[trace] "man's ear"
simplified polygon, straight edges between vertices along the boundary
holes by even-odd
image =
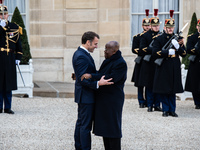
[[[91,45],[91,41],[89,40],[87,40],[86,43],[89,47]]]
[[[90,42],[88,39],[86,42],[87,45],[91,43]]]

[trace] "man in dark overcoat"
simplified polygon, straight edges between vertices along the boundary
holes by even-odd
[[[94,95],[94,90],[98,89],[100,87],[99,86],[112,84],[111,83],[107,83],[112,79],[106,80],[105,81],[102,77],[99,81],[89,80],[85,80],[81,81],[81,76],[86,73],[96,73],[96,68],[92,56],[90,55],[98,45],[99,35],[91,31],[90,31],[83,33],[82,40],[82,44],[74,53],[72,62],[76,78],[74,96],[75,94],[75,101],[78,105],[78,118],[76,124],[74,136],[75,142],[75,149],[78,150],[90,150],[91,148],[91,132],[93,119],[94,111],[94,104],[95,100]]]
[[[86,77],[86,78],[90,78],[98,80],[103,76],[105,75],[105,79],[107,79],[112,78],[111,82],[114,82],[114,84],[107,86],[101,86],[97,91],[95,97],[95,107],[94,126],[93,131],[95,135],[104,137],[103,138],[105,150],[121,150],[121,143],[122,131],[121,127],[122,123],[122,113],[124,101],[124,84],[126,80],[127,76],[127,65],[125,61],[121,55],[121,51],[119,50],[119,46],[118,42],[114,41],[111,41],[106,44],[105,49],[105,59],[102,64],[97,74],[91,74],[90,77]]]
[[[2,114],[4,108],[4,114],[5,113],[12,114],[15,112],[11,110],[12,96],[12,90],[17,90],[17,83],[16,68],[16,64],[20,65],[19,64],[22,56],[22,48],[21,44],[20,33],[22,33],[21,27],[20,27],[14,23],[10,23],[7,19],[8,19],[8,10],[6,6],[1,5],[0,8],[0,71],[0,114],[1,112]],[[4,107],[3,109],[3,102],[4,103]]]
[[[189,69],[188,70],[185,86],[185,90],[191,92],[192,92],[193,97],[195,106],[195,109],[200,109],[200,19],[199,19],[196,27],[198,32],[194,34],[188,36],[187,45],[187,53],[192,55],[189,57],[194,59],[190,59]]]
[[[165,19],[165,26],[164,28],[165,32],[161,35],[155,39],[153,46],[153,54],[158,58],[164,58],[162,63],[161,65],[157,65],[156,68],[153,87],[153,91],[154,93],[158,93],[161,99],[163,112],[163,116],[166,117],[169,115],[174,117],[178,117],[179,116],[175,113],[176,105],[176,98],[175,94],[178,93],[182,93],[183,91],[182,83],[181,78],[181,68],[180,66],[181,64],[179,56],[184,56],[186,55],[186,51],[182,40],[178,43],[178,41],[170,38],[174,35],[174,29],[175,23],[173,18],[172,20],[173,13],[172,9],[171,11],[170,9],[170,14],[171,18],[169,19]],[[172,40],[168,43],[171,45],[168,49],[163,49],[163,46],[170,40]]]
[[[160,26],[159,18],[157,17],[158,11],[158,9],[154,9],[154,17],[153,17],[150,19],[151,29],[145,33],[141,36],[140,45],[140,50],[143,57],[139,78],[138,84],[145,87],[147,104],[148,110],[146,111],[151,112],[152,112],[154,107],[154,111],[162,111],[162,109],[160,107],[160,100],[157,94],[152,92],[153,87],[153,83],[155,71],[155,68],[156,66],[154,62],[155,61],[155,57],[152,56],[153,43],[155,38],[161,33],[159,32]]]
[[[145,108],[146,104],[146,101],[144,97],[144,86],[139,86],[138,82],[139,80],[139,76],[142,63],[142,60],[143,56],[141,54],[141,50],[139,49],[140,45],[140,40],[142,35],[150,29],[150,19],[148,18],[149,14],[149,10],[148,9],[144,10],[146,11],[146,18],[143,19],[142,24],[143,32],[138,34],[133,37],[132,46],[132,52],[137,55],[138,55],[136,59],[135,60],[135,66],[133,71],[133,75],[131,81],[134,82],[134,86],[136,86],[138,91],[137,90],[139,106],[141,108]]]

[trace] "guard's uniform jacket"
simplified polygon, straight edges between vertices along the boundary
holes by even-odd
[[[183,57],[186,55],[186,51],[184,45],[180,46],[178,50],[176,52],[174,56],[169,56],[168,53],[169,50],[162,50],[163,46],[170,40],[171,36],[172,35],[166,34],[164,31],[164,33],[155,39],[153,46],[153,55],[158,58],[164,58],[163,62],[162,62],[161,66],[156,65],[155,77],[154,78],[153,91],[154,93],[167,94],[172,94],[179,93],[183,92],[183,89],[181,79],[181,63],[179,57],[179,55]]]
[[[189,67],[186,80],[185,89],[186,91],[195,92],[195,93],[200,92],[200,35],[197,31],[197,33],[188,36],[187,45],[187,53],[196,56],[194,60],[195,61],[190,61]]]
[[[144,31],[140,34],[138,34],[133,37],[132,46],[132,51],[133,53],[139,55],[137,56],[142,56],[142,52],[140,51],[139,46],[140,48],[140,44],[141,36],[147,31]],[[143,57],[142,57],[140,63],[138,64],[139,63],[135,63],[135,65],[132,78],[131,81],[135,83],[134,85],[137,87],[138,87],[139,75],[140,70],[142,62]]]
[[[143,58],[140,71],[139,80],[139,86],[144,86],[148,88],[153,88],[153,82],[155,70],[155,62],[154,64],[155,57],[151,56],[150,61],[145,61]],[[146,54],[147,55],[152,55],[152,51],[153,47],[150,47],[151,42],[159,35],[158,32],[155,32],[151,30],[150,30],[143,34],[140,41],[140,48],[141,54],[144,58]]]
[[[6,89],[6,91],[16,90],[17,89],[17,85],[16,68],[15,60],[21,60],[22,54],[22,47],[20,37],[20,30],[19,26],[14,23],[11,23],[8,21],[6,26],[4,27],[0,26],[0,71],[0,91],[3,91],[1,90]]]

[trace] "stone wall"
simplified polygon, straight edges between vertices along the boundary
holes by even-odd
[[[32,52],[34,71],[35,69],[33,80],[48,81],[63,81],[64,77],[63,71],[64,65],[63,61],[64,55],[64,51],[66,47],[66,38],[65,31],[66,33],[65,10],[65,0],[30,0],[30,37],[29,35],[30,40],[31,54]]]

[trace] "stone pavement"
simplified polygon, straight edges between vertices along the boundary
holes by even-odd
[[[13,116],[5,113],[0,114],[0,150],[74,150],[74,140],[73,138],[75,125],[77,117],[77,104],[75,103],[73,98],[53,98],[41,97],[25,98],[13,97],[12,109],[16,112]],[[162,112],[147,112],[147,108],[139,108],[137,99],[126,99],[124,103],[122,122],[122,131],[123,135],[122,140],[122,150],[199,150],[200,144],[200,140],[199,136],[200,130],[200,110],[194,109],[194,102],[190,100],[183,101],[177,100],[177,107],[176,111],[179,116],[178,118],[170,117],[162,117]],[[103,146],[102,137],[92,135],[92,150],[104,150]]]
[[[48,82],[38,81],[34,81],[33,97],[34,96],[48,97],[61,98],[73,98],[74,96],[74,81],[73,83],[63,82]],[[125,98],[127,99],[136,98],[137,96],[137,88],[133,86],[135,85],[132,83],[127,83],[125,86],[124,90],[125,92]]]

